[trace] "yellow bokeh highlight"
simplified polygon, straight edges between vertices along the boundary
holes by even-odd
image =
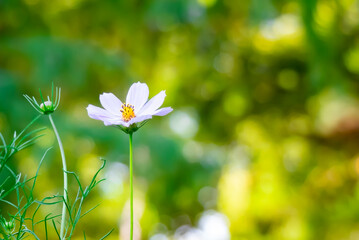
[[[355,0],[342,0],[337,3],[340,3],[343,8],[347,9],[353,6],[353,4],[355,4],[358,2]]]
[[[85,154],[78,159],[77,164],[77,169],[79,169],[79,174],[83,182],[87,185],[89,184],[95,174],[102,164],[102,162],[97,155],[91,154]]]
[[[218,0],[197,0],[197,2],[201,5],[205,7],[209,7],[213,6],[216,2]]]
[[[358,44],[355,48],[348,50],[350,51],[346,53],[344,57],[344,62],[349,71],[350,71],[353,73],[359,74],[359,48]]]
[[[278,230],[277,234],[276,239],[291,240],[304,240],[308,239],[308,232],[307,225],[304,219],[295,211],[293,211],[292,215],[287,218],[286,220]]]
[[[290,49],[298,49],[303,43],[303,32],[301,23],[297,16],[292,14],[284,14],[274,19],[266,21],[259,27],[258,31],[254,33],[252,40],[253,44],[256,49],[264,54],[270,54],[281,53]]]
[[[240,94],[241,93],[235,92],[231,92],[224,98],[223,107],[227,114],[234,116],[239,116],[243,114],[244,114],[245,110],[247,109],[248,103],[245,97]]]
[[[46,130],[40,131],[42,132],[40,133],[45,135],[41,137],[36,141],[36,145],[37,144],[43,148],[48,148],[53,146],[56,142],[55,142],[56,140],[55,135],[52,129],[48,128],[44,129]]]
[[[336,13],[335,2],[331,0],[324,0],[326,1],[322,1],[318,2],[314,15],[314,20],[315,24],[314,26],[317,32],[323,35],[327,35],[329,33],[335,22]]]
[[[235,226],[233,230],[237,232],[241,232],[250,227],[248,224],[250,224],[248,220],[244,221],[246,215],[247,215],[250,202],[250,188],[252,180],[249,172],[245,170],[238,168],[234,168],[228,167],[223,173],[218,185],[219,193],[219,208],[229,219],[232,225]]]

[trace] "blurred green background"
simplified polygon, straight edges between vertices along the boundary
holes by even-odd
[[[103,175],[107,180],[99,185],[85,206],[89,208],[100,202],[100,206],[81,221],[76,237],[82,239],[84,229],[88,239],[98,239],[111,229],[116,228],[108,239],[128,239],[129,196],[128,165],[128,135],[87,117],[87,104],[99,105],[99,94],[110,91],[124,101],[128,89],[133,82],[140,81],[148,84],[151,97],[165,89],[167,94],[164,106],[172,106],[175,110],[166,117],[155,117],[134,135],[135,213],[138,223],[135,228],[138,239],[163,240],[208,240],[281,239],[285,240],[318,239],[359,239],[359,0],[143,0],[51,0],[0,0],[0,130],[9,140],[14,130],[19,131],[37,115],[21,94],[38,95],[38,87],[48,94],[52,83],[62,88],[61,104],[53,116],[65,146],[69,170],[78,172],[84,184],[88,184],[93,174],[101,164],[100,156],[109,161]],[[33,175],[45,149],[53,145],[41,169],[36,191],[39,198],[61,192],[62,180],[60,153],[47,118],[43,117],[36,125],[49,127],[45,135],[33,147],[17,154],[11,161],[11,166],[29,176]],[[48,211],[61,212],[60,207],[55,209],[43,208],[43,217]],[[72,194],[76,194],[76,182],[71,178]]]

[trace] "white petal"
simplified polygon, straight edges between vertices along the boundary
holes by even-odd
[[[129,127],[131,125],[127,122],[123,122],[119,125],[121,125],[125,127]]]
[[[147,120],[152,118],[152,116],[150,115],[142,115],[137,117],[136,117],[132,119],[128,122],[129,124],[130,125],[134,123],[143,122],[141,121]]]
[[[116,125],[118,125],[117,121],[115,120],[105,120],[104,123],[105,126]]]
[[[144,83],[137,82],[137,83],[132,84],[127,95],[126,102],[126,103],[134,106],[135,114],[141,109],[148,99],[149,94],[149,90],[147,85]]]
[[[129,126],[127,123],[119,119],[112,119],[104,121],[104,123],[106,126],[113,125],[121,125],[127,127]]]
[[[153,115],[153,114],[163,103],[166,96],[166,95],[165,91],[161,91],[161,92],[157,94],[157,95],[152,98],[146,103],[138,114],[139,115]]]
[[[118,115],[122,115],[120,111],[122,106],[122,103],[114,94],[110,93],[102,93],[104,94],[100,95],[100,101],[102,105],[105,109],[113,114]]]
[[[104,109],[91,105],[90,104],[87,108],[88,113],[89,117],[93,118],[94,119],[103,121],[111,119],[113,119],[115,116],[109,112]]]
[[[92,105],[89,105],[87,108],[88,114],[90,117],[94,119],[103,121],[105,126],[114,125],[121,125],[125,127],[129,127],[129,123],[123,121],[122,119],[123,118],[116,115],[114,115],[106,110]]]
[[[164,116],[173,111],[174,110],[170,107],[165,107],[167,108],[162,108],[155,111],[153,115],[158,116]]]

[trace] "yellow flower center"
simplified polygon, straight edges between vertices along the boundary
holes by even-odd
[[[119,111],[122,113],[122,117],[125,122],[127,122],[131,120],[132,118],[136,117],[134,111],[134,106],[133,106],[129,104],[123,104],[122,107],[123,108]]]

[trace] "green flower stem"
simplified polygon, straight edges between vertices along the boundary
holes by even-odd
[[[64,200],[62,212],[61,224],[60,237],[61,239],[65,239],[64,234],[65,226],[66,210],[66,206],[65,202],[66,202],[68,198],[67,194],[68,190],[67,171],[66,161],[63,146],[61,140],[56,127],[50,113],[49,118],[51,123],[58,142],[62,159],[63,168],[64,178]]]
[[[129,166],[130,168],[130,219],[131,223],[130,228],[130,240],[133,240],[133,158],[132,137],[132,133],[129,133],[129,142],[130,160]]]

